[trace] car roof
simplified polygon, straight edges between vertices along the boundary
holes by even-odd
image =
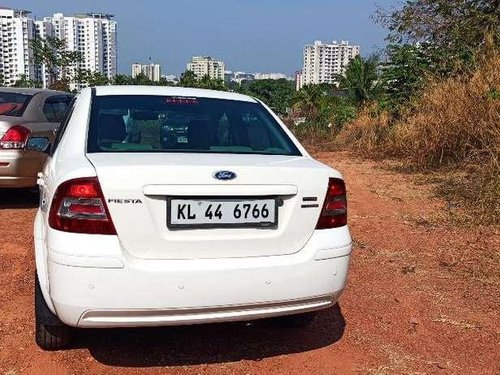
[[[252,102],[257,102],[256,99],[249,96],[232,92],[203,89],[165,86],[149,86],[127,85],[112,85],[110,86],[99,86],[95,87],[97,97],[98,96],[121,95],[151,95],[174,96],[210,98],[241,101]]]
[[[40,93],[56,94],[67,95],[73,95],[73,94],[66,92],[53,90],[37,88],[26,88],[4,87],[0,87],[0,92],[11,93],[15,93],[29,95],[34,95]]]

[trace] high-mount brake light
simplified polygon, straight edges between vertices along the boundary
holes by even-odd
[[[347,211],[346,190],[344,181],[342,179],[334,178],[330,178],[324,204],[317,224],[316,229],[325,229],[341,227],[347,225]]]
[[[31,131],[27,128],[21,125],[15,125],[8,129],[6,133],[5,133],[0,140],[0,149],[23,149],[25,146]]]
[[[54,196],[51,206],[49,216],[49,224],[51,228],[67,232],[78,233],[112,235],[116,234],[115,228],[110,216],[99,182],[95,176],[90,178],[82,178],[70,180],[63,183],[59,186]]]

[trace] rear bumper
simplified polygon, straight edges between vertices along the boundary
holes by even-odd
[[[5,188],[9,187],[14,188],[32,187],[36,186],[37,173],[41,170],[46,159],[46,155],[30,151],[4,150],[0,150],[0,187]]]
[[[48,305],[53,307],[57,316],[66,324],[79,327],[129,327],[194,324],[257,319],[306,312],[328,308],[336,302],[345,286],[351,250],[350,239],[347,228],[342,231],[334,230],[316,231],[303,249],[292,255],[244,258],[174,260],[141,260],[127,256],[115,257],[79,257],[52,251],[48,251]],[[328,239],[338,238],[340,232],[344,234],[347,245],[339,247],[329,246]],[[108,245],[112,245],[115,240],[108,236]]]
[[[82,327],[124,327],[193,324],[227,321],[249,320],[311,311],[330,307],[336,302],[345,285],[349,260],[349,256],[297,264],[248,269],[195,270],[191,272],[148,272],[130,269],[105,269],[68,267],[49,261],[50,296],[58,317],[68,325]]]
[[[315,311],[333,306],[338,297],[334,294],[320,297],[289,301],[281,301],[273,303],[266,303],[246,305],[214,306],[207,308],[166,309],[112,310],[89,310],[83,313],[78,322],[79,327],[112,327],[188,325],[220,322],[243,321]]]

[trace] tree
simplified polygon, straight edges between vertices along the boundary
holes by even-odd
[[[312,121],[316,121],[319,117],[321,101],[328,95],[327,87],[324,85],[306,85],[296,94],[293,101],[294,103],[293,107],[294,111],[297,115],[305,117]]]
[[[273,80],[269,79],[263,80],[256,80],[244,82],[241,85],[238,91],[245,94],[256,97],[261,100],[278,113],[283,115],[287,113],[287,111],[292,105],[292,101],[295,93],[294,82],[284,79]]]
[[[116,85],[127,85],[131,84],[131,77],[126,75],[118,74],[114,77],[113,82],[113,84]]]
[[[77,82],[84,84],[89,87],[102,86],[107,85],[111,82],[105,75],[97,71],[93,72],[84,68],[83,70],[78,70],[76,78]]]
[[[19,79],[14,82],[13,87],[24,88],[30,88],[41,87],[41,83],[36,81],[31,80],[24,74],[22,74]]]
[[[407,0],[400,9],[384,10],[379,8],[376,19],[389,29],[389,41],[394,44],[419,44],[423,49],[428,59],[434,63],[430,67],[433,72],[445,75],[474,67],[476,54],[483,54],[489,47],[497,48],[500,44],[500,0]]]
[[[131,78],[131,83],[129,84],[136,85],[152,85],[152,82],[145,74],[141,73]]]
[[[356,108],[350,99],[346,97],[344,92],[339,90],[332,84],[323,83],[315,85],[307,85],[295,94],[292,115],[295,117],[305,117],[307,125],[311,125],[319,129],[329,131],[329,127],[338,130],[347,122],[353,119],[356,115]]]
[[[224,91],[226,88],[223,80],[213,79],[211,79],[208,75],[204,75],[201,80],[198,81],[197,86],[201,88],[216,90]]]
[[[198,87],[198,82],[196,76],[194,72],[189,70],[186,70],[181,76],[179,82],[179,86],[186,87]]]
[[[377,99],[381,91],[380,82],[378,73],[379,63],[378,57],[372,56],[365,59],[358,55],[350,61],[344,75],[335,75],[339,83],[339,88],[345,90],[353,101],[359,106],[363,105],[367,102]]]
[[[38,38],[30,41],[31,47],[33,51],[35,63],[44,65],[49,77],[50,87],[62,85],[57,83],[58,80],[69,81],[74,77],[71,77],[71,70],[74,70],[81,61],[82,57],[81,53],[77,51],[72,51],[68,50],[65,41],[55,37],[48,37],[46,38]]]
[[[423,87],[425,83],[426,72],[430,71],[431,62],[427,57],[423,48],[417,46],[404,44],[404,45],[391,44],[387,47],[388,61],[382,65],[383,70],[382,75],[382,79],[384,91],[390,106],[394,108],[404,103],[417,94]]]

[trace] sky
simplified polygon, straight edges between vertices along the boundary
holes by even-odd
[[[131,74],[131,63],[148,63],[149,59],[162,65],[162,74],[178,74],[184,71],[191,56],[202,55],[211,55],[226,62],[226,70],[253,72],[280,72],[291,75],[302,66],[302,53],[304,45],[316,41],[348,40],[352,44],[360,45],[362,55],[368,55],[384,47],[386,31],[370,18],[378,7],[389,9],[398,4],[398,0],[139,0],[0,0],[0,6],[30,10],[33,16],[39,19],[57,12],[72,15],[76,13],[99,12],[114,14],[118,25],[118,69],[120,73]]]

